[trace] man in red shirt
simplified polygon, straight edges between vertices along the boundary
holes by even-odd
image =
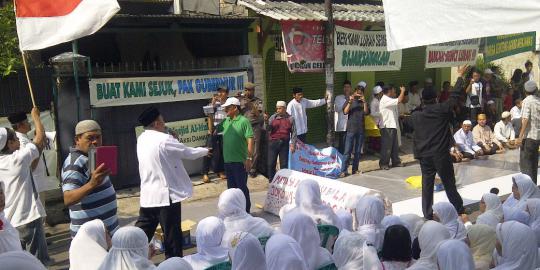
[[[296,128],[294,118],[286,112],[286,108],[287,104],[283,101],[278,101],[276,105],[276,113],[271,116],[268,120],[267,127],[267,131],[269,132],[268,141],[268,164],[269,182],[273,180],[276,170],[276,166],[278,155],[280,162],[280,169],[288,168],[288,158],[289,150],[294,153],[296,142]]]

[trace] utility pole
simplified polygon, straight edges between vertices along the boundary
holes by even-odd
[[[326,140],[328,146],[332,146],[334,139],[334,70],[334,28],[333,13],[332,0],[325,0],[325,15],[327,18],[325,25],[325,45],[326,50],[325,67],[327,107],[327,133]]]

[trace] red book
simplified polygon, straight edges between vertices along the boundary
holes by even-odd
[[[90,167],[92,172],[98,167],[102,164],[105,164],[105,168],[111,170],[111,175],[117,175],[118,169],[117,163],[118,153],[117,146],[100,146],[102,147],[97,147],[90,150],[89,155],[90,163]]]

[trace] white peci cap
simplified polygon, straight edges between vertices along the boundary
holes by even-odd
[[[286,107],[287,105],[285,101],[277,101],[276,106],[277,107]]]
[[[373,89],[373,95],[376,95],[382,92],[382,90],[383,90],[381,86],[375,86]]]
[[[363,81],[359,81],[361,82],[358,82],[357,86],[364,88],[368,87],[367,86],[367,83]]]
[[[472,122],[469,120],[464,120],[462,124],[465,125],[472,125]]]
[[[503,119],[507,118],[511,116],[510,112],[506,111],[504,111],[501,115],[501,116]]]
[[[524,84],[525,91],[529,93],[533,93],[534,92],[538,89],[538,87],[536,83],[536,82],[530,80],[528,81]]]

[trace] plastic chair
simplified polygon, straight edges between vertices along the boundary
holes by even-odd
[[[264,237],[259,237],[258,239],[263,249],[264,252],[265,248],[266,244],[270,237],[271,236],[268,236]]]
[[[230,262],[221,262],[223,263],[216,264],[212,266],[205,269],[206,270],[229,270],[233,267],[232,266]]]
[[[317,226],[321,240],[321,247],[325,248],[331,253],[333,253],[333,246],[339,235],[339,230],[336,226],[330,225],[317,225]]]
[[[316,269],[319,270],[337,270],[337,268],[335,264],[333,263],[328,265],[327,265],[323,267]]]

